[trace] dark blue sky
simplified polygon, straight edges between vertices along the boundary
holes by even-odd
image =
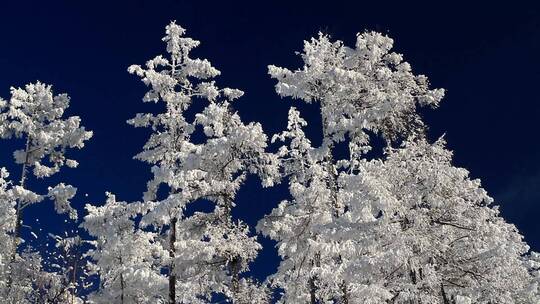
[[[274,81],[267,76],[267,64],[297,68],[301,62],[293,52],[302,50],[302,41],[322,30],[352,46],[358,31],[379,30],[395,39],[395,50],[404,54],[416,72],[428,75],[434,87],[447,88],[447,96],[438,110],[426,111],[424,116],[430,128],[430,137],[434,139],[445,133],[450,148],[455,151],[455,164],[469,169],[473,177],[481,178],[485,187],[501,206],[504,217],[518,226],[533,249],[540,250],[540,144],[538,140],[540,105],[538,90],[540,79],[540,6],[498,6],[491,3],[447,6],[418,4],[393,4],[387,1],[368,1],[111,1],[17,1],[0,2],[0,97],[9,98],[9,86],[20,86],[37,79],[54,85],[56,92],[68,92],[72,98],[70,113],[80,115],[85,126],[94,131],[94,137],[83,151],[73,153],[82,165],[76,170],[67,169],[50,183],[62,179],[80,188],[74,204],[80,208],[87,202],[103,202],[105,190],[115,192],[121,200],[139,200],[149,176],[149,166],[131,158],[140,151],[148,133],[127,125],[126,120],[151,108],[140,100],[146,88],[137,78],[128,74],[125,69],[132,64],[141,64],[156,55],[164,53],[163,28],[172,19],[188,29],[188,35],[203,42],[196,55],[210,60],[223,74],[217,79],[218,85],[243,89],[247,94],[235,104],[244,121],[259,121],[270,135],[286,127],[286,112],[289,106],[299,104],[288,99],[281,100],[273,91]],[[253,178],[240,193],[238,216],[253,225],[283,197],[283,187],[262,191]],[[28,221],[38,214],[42,220],[36,227],[55,230],[62,229],[62,218],[43,215],[52,208],[47,204],[28,211]],[[254,271],[262,276],[271,271],[276,260],[274,252],[270,249],[263,251]],[[14,146],[3,141],[0,147],[0,165],[14,170],[10,156]],[[305,114],[316,129],[318,112],[316,107],[303,107]],[[18,168],[12,175],[18,178]]]

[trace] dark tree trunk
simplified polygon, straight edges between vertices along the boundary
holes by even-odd
[[[124,273],[120,273],[120,284],[121,292],[120,296],[121,304],[124,304],[124,296],[125,284],[123,274]],[[121,265],[123,266],[123,261],[121,255],[119,259]]]
[[[443,299],[443,303],[446,304],[451,304],[450,298],[449,300],[448,297],[445,291],[443,284],[441,282],[441,294]]]
[[[176,232],[176,228],[177,218],[173,217],[170,222],[170,248],[169,253],[171,258],[171,262],[169,266],[169,304],[176,304],[176,277],[174,274],[174,262],[175,252]]]
[[[308,282],[309,287],[310,291],[310,303],[312,304],[316,304],[317,302],[316,293],[318,289],[317,284],[317,277],[315,276],[311,276]],[[321,262],[319,261],[321,260],[319,251],[317,252],[311,262],[312,267],[320,267]]]
[[[345,304],[349,304],[349,293],[347,285],[345,281],[343,281],[341,285],[342,295],[342,299],[341,303]]]
[[[316,304],[316,290],[317,290],[315,282],[315,278],[313,277],[312,276],[309,280],[310,298],[310,304]]]
[[[123,274],[120,275],[121,291],[121,297],[120,295],[121,304],[124,304],[124,290],[125,286],[123,285],[125,285],[124,281]]]
[[[230,268],[232,280],[232,291],[234,294],[238,294],[239,292],[240,287],[239,283],[240,263],[240,257],[236,256],[238,257],[233,258],[231,262],[230,263]]]

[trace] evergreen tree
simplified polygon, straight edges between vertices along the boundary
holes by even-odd
[[[264,185],[271,185],[276,168],[274,157],[266,152],[266,137],[259,123],[244,124],[229,103],[243,95],[242,91],[228,88],[219,89],[211,79],[221,74],[206,60],[189,58],[191,50],[199,45],[198,41],[184,37],[185,30],[173,22],[166,27],[166,35],[163,39],[167,44],[168,58],[158,56],[147,62],[145,67],[131,66],[128,71],[139,76],[150,89],[142,100],[146,102],[163,102],[166,111],[159,114],[139,114],[128,122],[138,127],[150,127],[153,132],[140,154],[136,158],[152,164],[153,179],[148,183],[148,190],[145,195],[146,209],[141,224],[167,237],[168,258],[163,262],[169,279],[168,303],[207,303],[213,296],[220,295],[238,303],[246,300],[246,294],[259,287],[241,277],[261,247],[244,222],[233,220],[231,213],[237,192],[249,174],[258,174],[262,179]],[[215,208],[210,212],[199,211],[191,214],[185,212],[187,206],[193,204],[195,209],[201,201],[211,202]],[[203,110],[199,112],[189,112],[190,106],[195,101],[204,102]],[[161,200],[159,194],[159,186],[168,190],[168,194]],[[195,115],[193,120],[188,119],[190,113]]]

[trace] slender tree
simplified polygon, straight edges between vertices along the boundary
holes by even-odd
[[[210,79],[221,73],[206,60],[189,58],[191,50],[199,45],[198,41],[183,36],[186,30],[172,22],[166,28],[166,35],[163,39],[167,44],[168,58],[160,56],[148,61],[145,67],[131,65],[129,72],[137,74],[150,89],[142,100],[146,102],[163,102],[166,112],[158,114],[139,114],[128,122],[138,127],[151,127],[153,131],[142,152],[135,157],[152,164],[153,179],[149,183],[145,199],[147,208],[141,224],[167,236],[168,257],[164,264],[169,280],[168,303],[207,303],[215,296],[221,296],[240,303],[253,287],[250,281],[241,277],[261,247],[244,223],[233,220],[231,212],[235,204],[236,193],[249,173],[260,174],[264,185],[271,185],[275,169],[273,156],[265,152],[266,137],[258,123],[244,124],[230,106],[230,102],[242,96],[244,92],[234,89],[218,89]],[[214,209],[210,212],[185,213],[186,205],[202,201],[212,202]],[[188,120],[190,105],[197,100],[203,102],[203,110],[195,114],[194,120]],[[169,191],[163,200],[158,196],[160,186]]]
[[[76,116],[64,117],[64,113],[69,105],[70,99],[67,94],[54,95],[51,86],[38,82],[34,84],[29,84],[22,88],[11,88],[11,97],[8,101],[0,99],[0,137],[4,139],[16,138],[24,141],[24,147],[13,153],[16,164],[21,165],[21,176],[18,184],[12,184],[9,202],[15,202],[15,213],[12,233],[10,233],[11,245],[7,246],[10,252],[9,257],[2,260],[7,260],[7,281],[4,291],[7,298],[14,297],[14,302],[23,303],[23,299],[29,300],[28,289],[32,287],[27,280],[36,281],[30,278],[38,273],[46,274],[35,270],[40,268],[41,259],[36,253],[21,255],[17,254],[21,243],[21,229],[23,225],[23,211],[29,206],[47,199],[53,200],[55,209],[59,213],[66,213],[73,219],[77,218],[77,213],[70,205],[69,200],[73,198],[76,192],[75,187],[61,183],[53,187],[49,187],[47,194],[39,194],[27,188],[27,181],[31,174],[38,179],[48,177],[60,171],[61,167],[66,166],[74,168],[79,164],[75,161],[66,157],[67,150],[71,148],[82,148],[85,141],[92,137],[92,132],[86,131],[84,127],[80,126],[80,118]],[[26,256],[31,260],[24,260]]]

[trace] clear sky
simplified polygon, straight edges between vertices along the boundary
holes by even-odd
[[[538,135],[540,118],[540,9],[538,5],[520,6],[515,1],[511,7],[495,5],[493,1],[475,4],[444,6],[435,1],[432,5],[370,1],[180,1],[164,0],[142,1],[0,1],[0,96],[8,99],[10,86],[19,86],[38,80],[53,84],[56,93],[67,92],[72,98],[70,114],[80,115],[85,126],[94,131],[94,136],[85,149],[72,154],[80,163],[78,170],[66,169],[49,183],[62,180],[77,186],[80,192],[73,203],[80,209],[87,202],[102,203],[105,191],[115,192],[120,200],[140,200],[149,176],[149,166],[131,158],[142,149],[148,132],[127,125],[125,121],[138,113],[155,109],[140,100],[146,89],[139,80],[125,71],[130,64],[140,64],[165,51],[161,39],[166,24],[173,19],[188,30],[188,35],[203,42],[194,55],[210,60],[223,74],[217,79],[218,85],[243,89],[247,94],[234,105],[245,121],[260,121],[267,133],[272,134],[285,128],[287,108],[299,102],[280,98],[273,91],[274,82],[267,74],[268,63],[295,69],[302,63],[293,52],[302,50],[302,41],[322,31],[353,45],[358,31],[377,30],[395,38],[395,50],[404,54],[416,73],[427,74],[434,87],[448,89],[440,109],[424,111],[431,140],[445,134],[450,148],[455,151],[455,164],[469,169],[473,177],[481,178],[485,187],[501,207],[503,216],[517,226],[533,249],[540,250],[540,144]],[[262,190],[253,178],[239,194],[239,202],[235,215],[253,225],[285,196],[285,187]],[[53,210],[50,204],[30,208],[26,220],[42,231],[59,231],[65,228],[62,217],[43,216],[45,210]],[[266,247],[253,269],[257,276],[263,277],[274,270],[277,258],[270,241],[262,241]],[[19,171],[12,165],[11,152],[21,142],[0,143],[0,166],[8,166],[16,179]],[[311,124],[313,141],[318,142],[318,109],[313,106],[301,106]],[[36,215],[40,217],[40,223],[34,223]]]

